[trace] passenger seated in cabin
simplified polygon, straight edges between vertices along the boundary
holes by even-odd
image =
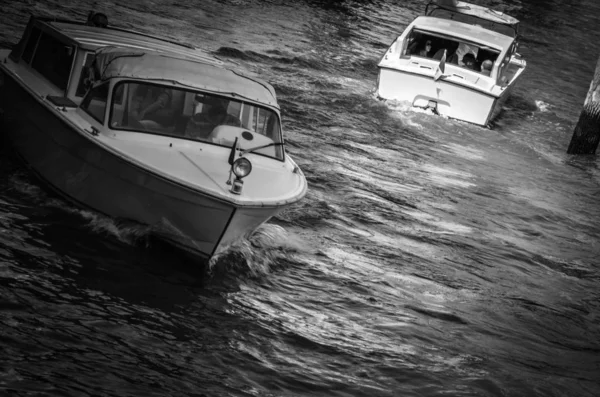
[[[172,93],[170,89],[146,84],[140,84],[135,92],[131,107],[131,115],[134,120],[140,123],[143,127],[154,129],[164,127],[169,124],[172,118],[172,113],[169,108],[172,97]]]
[[[498,52],[493,51],[482,48],[478,51],[476,60],[477,64],[481,67],[482,63],[486,60],[490,60],[493,64],[496,60],[499,54]]]
[[[486,76],[490,76],[493,64],[491,60],[488,59],[484,61],[483,62],[481,66],[481,73]]]
[[[464,66],[462,60],[466,54],[471,53],[476,56],[479,50],[479,47],[464,42],[460,42],[458,47],[456,53],[461,61],[459,65]]]
[[[432,44],[431,40],[427,40],[425,43],[425,47],[420,50],[419,51],[417,55],[424,57],[431,57],[432,48]]]
[[[86,24],[86,25],[91,26],[100,27],[104,28],[108,27],[108,20],[106,15],[102,13],[91,11],[89,12]]]
[[[239,127],[243,126],[241,122],[237,117],[230,115],[227,111],[229,100],[225,98],[209,95],[203,98],[197,97],[197,101],[202,103],[202,111],[193,115],[188,122],[185,131],[186,136],[197,139],[206,139],[211,133],[216,126],[223,125],[229,125]]]
[[[465,54],[462,60],[463,65],[464,67],[472,70],[479,71],[479,68],[476,63],[476,59],[474,54],[472,53],[469,53]]]
[[[415,32],[416,33],[412,33],[408,40],[409,42],[406,52],[406,55],[418,55],[419,52],[425,41],[425,39],[421,33]]]

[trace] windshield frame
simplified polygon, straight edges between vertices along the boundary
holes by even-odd
[[[234,95],[226,95],[212,91],[171,84],[165,84],[155,81],[141,80],[124,78],[122,79],[111,79],[108,107],[109,114],[106,120],[106,124],[110,130],[144,134],[160,136],[222,147],[230,148],[230,145],[203,139],[195,139],[182,133],[171,133],[132,127],[115,126],[115,119],[116,105],[123,106],[127,110],[127,103],[131,101],[128,97],[132,94],[130,93],[124,94],[118,90],[120,86],[128,84],[145,85],[163,89],[178,90],[195,97],[200,95],[216,97],[230,101],[240,107],[239,114],[241,115],[241,108],[245,106],[249,106],[259,112],[266,111],[269,117],[275,116],[275,123],[273,135],[276,139],[244,126],[236,127],[252,133],[265,137],[273,142],[269,147],[273,146],[274,154],[272,155],[256,151],[251,151],[253,147],[262,145],[258,143],[241,150],[282,162],[286,162],[286,152],[280,113],[279,109],[254,101]],[[220,125],[214,129],[224,126]]]
[[[477,57],[479,55],[479,51],[483,50],[494,55],[492,62],[492,73],[500,62],[504,49],[494,46],[468,39],[462,37],[425,29],[416,26],[406,33],[405,44],[402,49],[401,58],[409,58],[414,56],[426,59],[433,59],[435,58],[418,55],[417,53],[409,53],[410,47],[416,42],[414,38],[418,36],[441,39],[444,40],[451,41],[471,47],[477,47],[477,54],[473,54]],[[476,70],[470,69],[462,64],[462,59],[459,59],[457,64],[452,63],[452,65],[481,74],[482,74],[482,70]],[[446,64],[450,64],[448,60]]]

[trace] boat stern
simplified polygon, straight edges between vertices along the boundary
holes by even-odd
[[[378,64],[379,71],[377,81],[376,94],[380,99],[403,101],[414,107],[431,109],[434,113],[479,125],[486,126],[499,112],[500,108],[524,69],[525,63],[516,52],[517,43],[515,39],[498,32],[492,32],[482,27],[461,22],[425,16],[416,18],[390,46]]]

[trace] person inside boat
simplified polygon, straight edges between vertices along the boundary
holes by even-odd
[[[490,49],[481,48],[477,53],[477,57],[476,61],[480,66],[486,59],[491,61],[493,63],[495,62],[499,54],[497,51],[489,50]]]
[[[241,127],[242,123],[237,117],[233,116],[227,112],[229,101],[228,99],[212,95],[205,95],[207,96],[198,95],[195,100],[202,104],[202,111],[193,115],[189,120],[185,132],[186,136],[198,139],[205,139],[210,135],[214,128],[220,125],[228,125],[237,127]]]
[[[406,51],[406,55],[416,55],[418,52],[419,47],[421,44],[421,35],[417,33],[418,34],[411,34],[411,38],[410,36],[408,40],[409,43]]]
[[[431,57],[433,53],[432,50],[432,41],[430,37],[419,33],[414,33],[409,40],[410,44],[408,46],[406,51],[406,55],[415,55],[425,57]]]
[[[426,57],[431,57],[432,45],[432,44],[431,40],[427,40],[425,43],[425,45],[418,53],[419,56]]]
[[[136,90],[133,98],[131,115],[135,121],[139,122],[144,128],[160,128],[168,124],[170,117],[170,113],[168,107],[171,101],[172,93],[170,89],[162,87],[146,84],[140,84]]]
[[[483,61],[481,67],[481,73],[486,76],[490,76],[492,67],[493,65],[492,61],[488,59],[487,59]]]
[[[463,66],[468,69],[479,71],[479,67],[477,66],[476,59],[474,54],[469,52],[470,53],[465,54],[462,60]]]

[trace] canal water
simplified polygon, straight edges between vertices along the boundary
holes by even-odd
[[[600,4],[593,0],[472,0],[502,10],[521,19],[522,54],[528,62],[526,73],[491,130],[413,110],[404,104],[378,101],[374,94],[378,60],[392,41],[425,7],[425,1],[226,0],[186,1],[3,1],[0,7],[0,45],[16,44],[30,13],[83,20],[92,8],[108,14],[110,24],[191,43],[274,84],[280,101],[288,151],[307,175],[310,190],[303,201],[281,214],[207,266],[149,239],[144,228],[119,223],[95,213],[76,208],[50,193],[13,154],[4,141],[0,153],[0,396],[23,396],[599,396],[600,390],[600,171],[597,156],[578,157],[565,154],[600,53]]]

